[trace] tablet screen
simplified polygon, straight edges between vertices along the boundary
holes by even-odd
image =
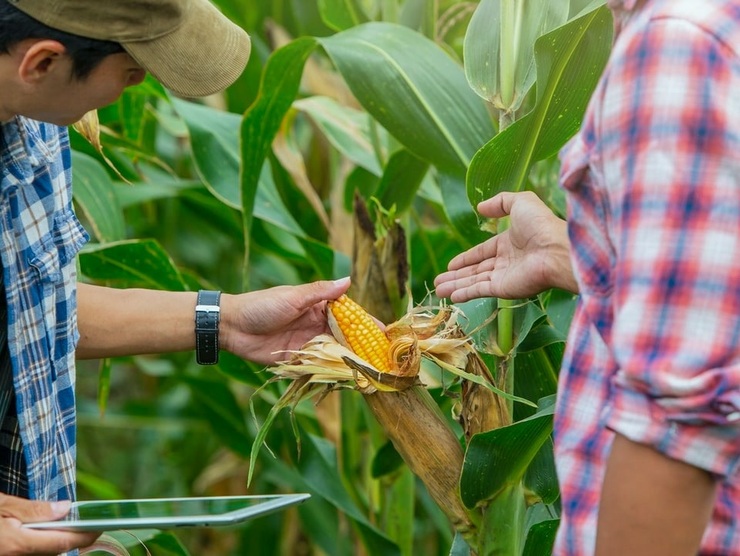
[[[226,525],[234,524],[278,510],[304,501],[311,496],[307,494],[292,494],[286,495],[183,498],[140,499],[101,501],[82,501],[74,503],[68,517],[57,521],[24,524],[24,527],[40,529],[87,530],[112,530],[123,529]]]

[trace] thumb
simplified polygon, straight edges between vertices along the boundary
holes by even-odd
[[[517,198],[517,193],[507,192],[502,192],[489,199],[483,201],[477,205],[478,212],[483,216],[491,218],[501,218],[507,216],[511,213],[512,207]]]
[[[0,499],[0,514],[4,517],[14,517],[22,522],[30,522],[52,520],[56,520],[62,518],[69,512],[70,504],[69,500],[54,502],[34,501],[12,496],[3,496]]]
[[[332,281],[317,281],[302,285],[297,288],[302,298],[302,305],[307,308],[322,301],[336,299],[346,292],[350,285],[350,277],[345,277],[340,279]]]

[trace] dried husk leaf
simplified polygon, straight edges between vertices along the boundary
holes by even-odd
[[[463,428],[468,443],[472,436],[478,433],[497,429],[511,424],[511,417],[505,399],[490,389],[473,382],[464,380],[461,385],[462,395],[462,407],[460,415],[460,422]],[[483,377],[491,384],[497,386],[488,368],[476,351],[468,356],[468,362],[465,371],[473,375]]]
[[[380,372],[368,365],[365,365],[354,359],[347,357],[343,359],[347,366],[356,371],[372,384],[376,391],[391,392],[405,390],[418,383],[418,373],[410,376],[405,376],[398,374],[387,372]],[[364,389],[363,392],[368,393],[368,389]]]
[[[81,134],[97,151],[102,153],[102,144],[100,140],[100,127],[97,110],[91,110],[84,115],[79,121],[73,124],[73,128]]]
[[[389,286],[385,280],[385,273],[381,265],[378,241],[374,225],[364,201],[357,193],[354,198],[353,245],[350,297],[382,322],[386,323],[395,320],[396,316],[393,311],[393,305],[389,291]],[[396,267],[400,265],[398,261],[386,261]]]
[[[390,305],[393,309],[395,314],[403,310],[404,302],[406,295],[406,285],[409,275],[406,232],[396,219],[387,229],[386,234],[375,243],[386,289],[388,293]],[[386,323],[393,319],[387,319]]]
[[[327,334],[323,334],[306,343],[302,349],[294,352],[289,360],[282,363],[270,370],[279,377],[291,379],[307,378],[311,383],[354,383],[361,392],[369,389],[373,392],[370,382],[347,365],[345,359],[357,360],[362,364],[362,360],[349,349],[337,342],[335,338]]]

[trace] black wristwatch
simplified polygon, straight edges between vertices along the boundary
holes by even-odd
[[[211,365],[218,363],[219,351],[219,334],[220,308],[219,304],[221,291],[200,290],[198,293],[195,311],[196,360],[199,365]]]

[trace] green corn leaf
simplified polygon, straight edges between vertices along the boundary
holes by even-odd
[[[519,108],[525,95],[535,82],[536,72],[534,45],[539,37],[565,23],[569,12],[569,0],[481,0],[470,22],[465,36],[464,51],[466,77],[475,92],[500,110],[511,112]]]
[[[353,162],[377,176],[381,175],[383,171],[373,146],[370,127],[370,119],[367,113],[349,107],[343,106],[328,97],[310,97],[295,102],[292,106],[308,115],[322,131],[332,145],[341,153]],[[388,139],[382,138],[380,144],[386,144]]]
[[[188,290],[186,282],[170,257],[157,241],[150,240],[128,240],[99,245],[88,245],[82,251],[79,257],[82,274],[93,280],[113,283],[121,287],[141,287],[177,291]]]
[[[223,203],[233,208],[241,209],[239,182],[240,163],[239,136],[241,117],[188,101],[176,100],[174,105],[186,124],[191,137],[191,147],[199,176],[212,194]],[[258,170],[258,183],[253,208],[255,217],[272,223],[296,235],[302,235],[303,231],[284,206],[276,189],[268,165],[261,166]]]
[[[105,415],[110,394],[111,372],[111,358],[105,358],[100,361],[99,371],[100,375],[98,383],[98,407],[101,416]]]
[[[173,103],[187,125],[191,138],[191,146],[199,175],[214,196],[229,206],[238,209],[244,209],[240,201],[240,157],[242,153],[238,147],[242,122],[241,117],[187,101],[177,100]],[[253,174],[253,197],[250,202],[250,230],[252,217],[268,222],[299,238],[310,262],[315,265],[321,277],[330,277],[334,262],[334,252],[326,244],[309,238],[285,205],[278,192],[268,165],[264,161],[265,152],[258,169],[254,159],[252,167],[256,170],[256,183]],[[269,148],[271,141],[264,141],[262,137],[250,134],[249,138],[257,149]],[[268,110],[265,118],[277,118],[278,114]]]
[[[235,208],[240,208],[238,181],[240,159],[239,146],[239,128],[241,120],[240,116],[189,101],[174,98],[173,107],[186,124],[190,137],[190,144],[197,173],[212,193],[224,203]]]
[[[137,183],[133,186],[121,183],[114,184],[114,191],[117,201],[122,208],[134,207],[151,201],[176,198],[189,190],[202,188],[202,184],[198,181],[182,180],[177,179],[163,180],[161,179],[154,183]]]
[[[478,216],[473,210],[469,202],[462,193],[465,189],[466,178],[464,172],[445,172],[438,175],[437,179],[443,199],[442,207],[447,217],[452,225],[453,231],[457,232],[457,238],[461,244],[468,248],[485,241],[491,236],[480,229]]]
[[[542,348],[534,351],[518,352],[516,358],[515,393],[519,396],[533,400],[537,400],[555,394],[557,386],[557,372],[560,362],[560,358],[554,363]],[[535,412],[528,407],[518,403],[514,408],[514,420],[518,421],[526,417],[532,416]]]
[[[316,40],[310,37],[303,37],[292,42],[273,53],[266,64],[260,89],[257,99],[244,115],[240,129],[242,165],[240,175],[241,204],[245,242],[245,278],[249,259],[249,238],[258,186],[264,162],[285,115],[290,108],[297,95],[305,63],[317,45]]]
[[[467,190],[470,201],[475,204],[502,191],[519,191],[525,186],[532,163],[554,155],[580,127],[584,111],[608,57],[610,49],[612,29],[610,12],[605,7],[591,12],[549,33],[538,40],[535,49],[537,64],[537,100],[534,110],[498,134],[477,153],[470,166],[467,176]]]
[[[545,504],[551,504],[555,502],[560,495],[554,459],[553,444],[551,439],[547,439],[540,449],[528,468],[524,477],[524,484],[527,488],[538,496]]]
[[[328,500],[343,512],[352,520],[357,531],[363,540],[369,554],[376,554],[386,556],[400,556],[400,551],[398,547],[372,524],[368,520],[352,501],[339,478],[341,473],[336,464],[337,460],[336,448],[327,440],[314,435],[308,435],[306,464],[302,465],[303,475],[306,480],[320,495]]]
[[[560,522],[558,519],[550,519],[538,523],[532,526],[529,530],[522,555],[525,556],[541,556],[547,554],[551,554],[554,544],[555,538]]]
[[[429,169],[429,164],[405,149],[401,149],[393,154],[386,165],[383,175],[375,195],[387,210],[395,205],[397,214],[402,214],[410,208]]]
[[[72,156],[74,197],[77,205],[85,215],[91,234],[101,242],[117,241],[125,238],[125,226],[123,212],[115,193],[115,186],[109,175],[101,164],[94,158],[81,152],[73,151]]]
[[[462,68],[434,43],[418,33],[402,26],[386,23],[368,23],[320,40],[322,45],[363,107],[387,130],[410,151],[420,158],[444,170],[461,172],[465,169],[475,153],[495,132],[492,123],[483,101],[470,90]]]
[[[569,19],[577,17],[591,11],[600,6],[604,6],[607,0],[570,0],[570,14]]]
[[[552,430],[552,419],[554,407],[550,406],[531,417],[502,428],[475,435],[471,440],[466,453],[460,482],[461,498],[466,507],[473,508],[480,503],[491,498],[508,487],[515,485],[522,479],[528,467],[541,447],[549,437]]]
[[[146,544],[147,550],[151,549],[151,554],[155,554],[159,556],[191,556],[191,553],[185,548],[180,540],[176,536],[171,533],[162,532],[151,538]]]
[[[471,552],[470,547],[463,537],[458,533],[456,533],[450,551],[449,556],[470,556]]]
[[[360,24],[369,21],[360,1],[356,0],[318,0],[319,11],[322,19],[327,26],[337,31],[341,31]]]
[[[191,394],[197,402],[196,406],[203,415],[213,431],[230,450],[244,458],[249,457],[249,441],[250,435],[246,425],[245,416],[234,394],[226,383],[221,381],[203,379],[190,376],[185,376],[180,379],[190,387]]]
[[[403,459],[393,445],[391,441],[387,441],[384,445],[379,448],[372,459],[371,470],[371,475],[375,480],[389,474],[393,473],[403,466]]]

